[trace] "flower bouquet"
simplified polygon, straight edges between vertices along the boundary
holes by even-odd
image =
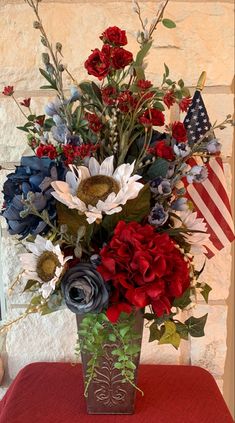
[[[54,46],[50,43],[39,14],[39,0],[26,0],[37,17],[33,27],[40,32],[45,52],[41,55],[44,66],[40,72],[47,82],[42,88],[55,90],[56,98],[45,106],[45,113],[37,115],[33,112],[30,98],[24,99],[19,103],[14,96],[14,87],[4,87],[3,94],[12,98],[23,113],[27,123],[18,128],[26,133],[28,143],[32,150],[32,155],[23,157],[13,173],[9,174],[3,188],[4,198],[3,215],[7,221],[10,234],[18,236],[25,247],[25,253],[20,256],[23,271],[17,281],[23,284],[23,290],[32,296],[25,313],[14,322],[32,313],[46,314],[58,311],[67,306],[77,316],[79,341],[77,349],[84,361],[85,395],[91,398],[94,404],[89,408],[90,412],[130,413],[134,410],[127,400],[127,394],[134,398],[133,389],[138,389],[136,379],[144,317],[150,330],[150,342],[157,340],[159,344],[171,344],[177,349],[182,339],[187,340],[189,336],[203,337],[207,314],[198,319],[192,316],[181,322],[180,312],[194,305],[196,296],[201,294],[207,302],[210,286],[197,280],[202,270],[195,269],[194,254],[206,254],[209,237],[204,219],[198,217],[187,195],[187,185],[199,184],[207,178],[207,167],[202,162],[219,153],[220,145],[213,135],[215,129],[230,123],[230,115],[222,123],[213,125],[193,142],[189,140],[188,133],[183,122],[166,123],[164,111],[174,105],[186,113],[192,101],[182,79],[175,81],[169,77],[169,69],[165,64],[162,84],[157,87],[145,77],[145,59],[152,45],[154,32],[160,24],[173,29],[176,23],[163,17],[168,0],[160,6],[150,25],[142,18],[139,4],[134,0],[133,7],[142,27],[137,34],[139,50],[135,58],[126,48],[127,42],[126,32],[116,26],[107,28],[100,36],[100,48],[94,48],[85,62],[85,67],[92,80],[77,82],[63,62],[62,44],[58,42]],[[71,94],[67,95],[63,87],[64,74],[71,79]],[[201,158],[201,164],[192,165],[190,159]],[[3,325],[2,330],[10,328],[14,321]]]

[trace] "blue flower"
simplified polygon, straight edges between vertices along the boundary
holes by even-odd
[[[48,158],[39,158],[35,156],[27,156],[21,158],[21,165],[17,166],[15,172],[8,175],[3,187],[4,201],[4,205],[2,215],[7,219],[9,233],[13,235],[19,234],[23,238],[30,234],[35,235],[47,230],[45,222],[35,215],[29,214],[22,219],[21,214],[25,208],[24,200],[29,197],[29,193],[33,193],[33,204],[39,213],[46,209],[52,222],[56,217],[55,201],[51,194],[53,190],[50,185],[52,181],[59,179],[64,181],[65,175],[65,170],[62,165],[58,166]]]
[[[167,212],[161,204],[158,203],[157,202],[151,211],[150,214],[148,218],[149,223],[157,227],[162,225],[165,223],[169,216],[168,212]]]
[[[166,196],[170,195],[172,191],[171,188],[171,184],[169,180],[160,176],[152,180],[150,184],[150,190],[155,194],[159,194],[165,196]]]
[[[202,166],[196,165],[192,167],[189,172],[186,173],[187,182],[190,183],[195,183],[193,182],[200,183],[207,179],[208,177],[208,170],[206,166]]]

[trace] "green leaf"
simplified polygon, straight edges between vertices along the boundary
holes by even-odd
[[[39,70],[41,74],[50,84],[52,89],[58,90],[57,89],[56,83],[55,81],[44,69],[40,68],[39,69]]]
[[[39,87],[41,88],[39,89],[49,90],[47,89],[52,89],[54,88],[50,85],[44,85]]]
[[[162,23],[166,28],[171,29],[176,27],[176,26],[175,22],[170,19],[164,18],[163,20],[162,18]]]
[[[137,54],[136,59],[133,66],[134,66],[134,69],[137,66],[141,66],[143,63],[144,59],[148,53],[152,45],[152,41],[148,41],[148,42],[143,44],[141,47],[140,51]]]
[[[195,318],[194,316],[191,317],[185,321],[185,325],[187,326],[189,334],[193,337],[201,337],[205,335],[204,330],[204,329],[207,319],[208,314],[205,314],[205,315],[199,318]]]
[[[141,348],[139,345],[135,344],[131,345],[128,345],[126,349],[126,353],[132,355],[133,355],[140,352]]]
[[[159,110],[164,111],[165,109],[165,108],[161,102],[158,101],[154,102],[154,106],[153,104],[154,108],[155,108]]]
[[[109,341],[114,342],[116,341],[116,336],[113,334],[109,334],[108,339],[109,337]]]
[[[209,298],[209,294],[212,289],[208,284],[204,284],[203,287],[200,283],[200,288],[202,289],[200,293],[203,297],[206,303],[208,303]]]
[[[143,317],[148,320],[150,321],[155,319],[156,315],[153,313],[145,313]]]
[[[164,328],[159,329],[157,323],[155,322],[153,322],[150,326],[149,328],[150,330],[149,342],[153,342],[153,341],[157,340],[159,341],[163,334]]]
[[[117,363],[115,363],[114,366],[116,369],[123,369],[123,364],[119,362]]]
[[[192,96],[191,95],[189,89],[187,87],[183,87],[182,92],[183,96],[188,97]]]
[[[177,350],[180,344],[180,340],[181,340],[180,336],[176,331],[176,325],[173,323],[175,322],[167,321],[165,323],[165,329],[164,333],[160,339],[159,342],[160,346],[162,344],[172,344]]]
[[[87,230],[89,225],[86,219],[86,215],[80,215],[77,210],[70,209],[58,201],[56,204],[58,223],[59,226],[63,225],[67,225],[69,232],[76,237],[78,229],[82,226],[85,226]]]
[[[22,126],[17,126],[17,130],[18,128],[20,130],[28,133],[30,131],[26,128],[28,127]]]
[[[181,88],[182,90],[184,86],[184,82],[181,78],[178,82],[178,84]]]
[[[149,185],[145,184],[141,191],[139,193],[138,197],[132,200],[129,200],[123,207],[121,212],[117,214],[106,216],[105,217],[102,222],[102,226],[110,233],[112,232],[116,225],[117,225],[118,221],[123,220],[128,223],[128,222],[135,221],[139,222],[149,213],[150,207],[150,192]]]
[[[165,77],[168,77],[169,75],[169,70],[168,66],[164,63],[165,73]]]
[[[26,284],[23,291],[24,292],[28,290],[30,290],[30,287],[31,289],[34,285],[38,284],[38,281],[30,279],[29,279]]]
[[[128,332],[129,332],[130,328],[129,326],[126,326],[120,329],[120,334],[122,337],[123,339]]]
[[[201,269],[199,271],[195,271],[194,274],[196,278],[197,279],[198,279],[200,275],[201,275],[204,270],[206,264],[206,260],[205,260],[203,265]]]
[[[169,162],[166,160],[161,158],[157,158],[153,164],[150,167],[147,173],[148,177],[151,179],[155,178],[159,176],[166,177],[167,172],[169,167]]]
[[[183,309],[187,307],[191,302],[190,295],[190,288],[188,288],[183,294],[181,297],[175,298],[173,305],[178,308]]]
[[[167,79],[165,80],[166,84],[171,85],[173,84],[173,81],[171,79]]]
[[[179,334],[181,338],[181,339],[188,340],[188,327],[184,324],[180,322],[175,322],[176,326],[176,330]]]
[[[90,84],[92,84],[92,88],[94,93],[99,101],[102,103],[102,96],[100,88],[93,82]]]
[[[131,361],[127,361],[125,364],[125,367],[129,369],[134,370],[136,369],[136,365]]]

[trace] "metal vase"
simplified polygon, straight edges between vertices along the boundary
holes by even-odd
[[[103,356],[101,357],[99,366],[96,370],[96,375],[90,384],[88,391],[88,396],[86,397],[87,409],[88,414],[134,414],[136,390],[129,382],[123,382],[123,377],[120,371],[114,367],[115,359],[111,353],[113,349],[118,348],[118,344],[110,341],[103,346]],[[143,310],[137,310],[135,316],[135,332],[140,335],[140,339],[136,341],[141,348],[143,329]],[[87,363],[90,359],[90,355],[85,353],[81,353],[84,380],[87,367]],[[140,357],[140,353],[132,360],[136,366],[134,383],[136,384]],[[76,315],[78,328],[84,316]]]

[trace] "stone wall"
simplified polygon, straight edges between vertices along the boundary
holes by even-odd
[[[162,26],[156,35],[152,51],[149,57],[148,74],[150,79],[156,83],[160,82],[164,62],[170,67],[173,78],[178,79],[182,77],[193,92],[201,71],[206,70],[208,75],[203,97],[212,123],[216,119],[220,120],[232,111],[233,99],[231,88],[233,73],[233,1],[195,1],[171,0],[168,7],[167,16],[177,22],[176,30],[168,30]],[[130,1],[76,0],[44,0],[41,6],[41,15],[52,41],[62,41],[65,60],[74,76],[79,80],[87,77],[83,64],[91,49],[97,46],[98,35],[108,26],[116,25],[126,29],[131,50],[136,51],[138,47],[135,41],[135,32],[139,26],[138,18],[132,11]],[[225,392],[231,391],[230,379],[224,376],[227,350],[231,343],[227,335],[227,317],[232,263],[231,248],[227,247],[208,262],[202,278],[214,287],[208,305],[199,304],[194,315],[209,313],[205,337],[183,344],[179,351],[170,346],[157,347],[154,343],[148,344],[146,331],[142,358],[142,362],[167,363],[190,363],[207,368],[214,376],[223,391],[223,381]],[[0,0],[0,87],[14,84],[17,98],[32,97],[32,109],[40,113],[53,92],[38,89],[43,82],[38,70],[43,49],[37,31],[33,29],[31,24],[34,18],[30,9],[22,0]],[[75,318],[68,310],[41,318],[34,316],[29,317],[13,328],[6,336],[4,350],[6,369],[5,387],[15,377],[20,368],[32,361],[61,361],[73,359],[76,334]],[[24,133],[17,130],[16,126],[22,124],[22,116],[10,98],[0,95],[0,163],[6,170],[0,170],[0,184],[4,182],[6,174],[27,150]],[[18,265],[16,257],[20,249],[6,234],[5,224],[2,220],[0,279],[7,295],[7,289],[17,275]],[[225,170],[229,190],[231,193],[232,169],[232,129],[227,129],[216,135],[222,141]],[[12,296],[7,296],[8,316],[17,316],[22,310],[22,305],[28,301],[17,292]],[[151,18],[156,8],[156,2],[140,1],[144,16]],[[226,400],[230,400],[227,393]]]

